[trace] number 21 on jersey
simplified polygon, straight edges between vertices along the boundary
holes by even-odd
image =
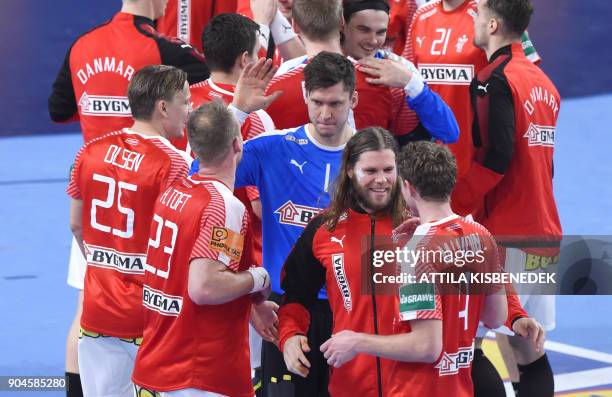
[[[449,40],[452,32],[452,29],[439,28],[435,30],[438,35],[439,32],[439,37],[432,42],[430,53],[433,55],[445,55],[447,51],[448,45]]]

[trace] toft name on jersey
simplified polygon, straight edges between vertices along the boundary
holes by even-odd
[[[160,202],[167,207],[175,211],[182,212],[182,210],[191,196],[190,194],[184,193],[171,187],[169,187],[160,197]]]

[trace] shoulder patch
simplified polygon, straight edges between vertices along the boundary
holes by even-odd
[[[208,247],[217,252],[225,254],[234,261],[238,262],[242,255],[244,243],[244,236],[227,228],[218,226],[214,226],[212,230],[210,243]]]

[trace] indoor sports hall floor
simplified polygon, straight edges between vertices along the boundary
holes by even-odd
[[[118,1],[78,0],[4,0],[0,20],[0,37],[10,38],[0,43],[0,90],[0,271],[0,375],[64,375],[65,336],[75,308],[77,292],[66,285],[67,264],[71,234],[68,225],[68,200],[65,191],[69,167],[81,143],[77,125],[50,125],[46,109],[46,100],[53,80],[71,42],[82,32],[110,17],[119,8]],[[531,0],[537,9],[529,29],[537,49],[544,59],[542,66],[558,87],[563,98],[556,136],[555,159],[555,192],[565,234],[603,235],[612,236],[612,130],[612,52],[606,40],[612,36],[612,2],[605,0]],[[555,375],[557,396],[612,397],[612,296],[562,296],[557,298],[557,328],[548,334],[547,348]],[[499,366],[500,360],[494,344],[488,341],[486,349]],[[62,396],[64,392],[46,392],[43,396]],[[601,256],[612,267],[611,253]]]

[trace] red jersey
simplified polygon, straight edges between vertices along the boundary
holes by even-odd
[[[394,0],[390,2],[390,9],[389,22],[387,32],[387,44],[392,45],[391,50],[398,55],[402,54],[406,40],[410,23],[415,12],[418,6],[416,0]]]
[[[425,3],[414,14],[402,55],[414,63],[432,90],[439,94],[452,110],[459,126],[460,132],[458,141],[448,146],[456,157],[458,170],[457,180],[461,179],[467,172],[474,153],[471,135],[472,125],[474,116],[470,101],[469,85],[478,72],[488,64],[485,52],[473,45],[474,29],[474,20],[476,16],[477,0],[467,0],[458,7],[451,11],[444,10],[442,0]],[[537,62],[539,58],[525,33],[523,40],[525,47],[525,52],[529,53],[532,61]]]
[[[145,308],[145,330],[142,344],[137,355],[133,376],[134,384],[157,391],[167,391],[194,388],[235,397],[251,397],[254,393],[250,378],[248,332],[251,298],[247,295],[221,305],[198,305],[190,299],[187,288],[190,263],[193,259],[208,258],[224,264],[229,271],[246,271],[250,266],[250,256],[243,250],[249,243],[249,218],[244,206],[222,182],[195,174],[176,183],[161,194],[155,204],[154,220],[151,225],[150,238],[142,300]]]
[[[152,201],[169,185],[187,174],[190,161],[183,153],[175,149],[165,138],[142,135],[127,128],[93,140],[83,146],[76,158],[67,192],[72,198],[83,201],[82,225],[87,264],[81,325],[85,330],[122,338],[141,337],[143,332],[142,285],[150,225],[153,214]]]
[[[163,36],[155,31],[153,21],[145,17],[120,12],[109,21],[91,30],[78,38],[69,50],[63,65],[53,85],[53,90],[49,100],[49,112],[53,121],[58,122],[80,121],[85,142],[112,131],[131,126],[133,122],[127,96],[128,85],[135,73],[140,69],[148,65],[163,64],[177,67],[187,72],[189,82],[194,83],[205,79],[209,74],[202,55],[180,41]]]
[[[223,13],[236,13],[237,0],[168,0],[166,10],[163,16],[156,21],[156,27],[158,31],[168,36],[175,37],[193,46],[201,52],[202,50],[202,34],[205,27],[213,16]]]
[[[357,130],[371,126],[380,126],[390,131],[397,136],[401,136],[411,132],[416,125],[409,120],[412,112],[406,103],[403,89],[391,88],[369,84],[366,80],[368,76],[356,63],[356,90],[359,96],[358,104],[349,117],[349,125]],[[267,95],[278,90],[283,91],[282,98],[274,102],[267,108],[267,112],[270,116],[278,129],[284,129],[291,128],[309,123],[307,107],[305,103],[304,80],[303,69],[309,61],[305,57],[303,62],[287,72],[276,76],[270,83],[267,89]]]
[[[475,219],[489,229],[503,245],[510,246],[518,242],[517,247],[535,255],[554,256],[558,251],[558,243],[561,239],[561,227],[553,192],[553,159],[556,124],[560,107],[560,96],[555,86],[539,67],[532,64],[527,58],[519,42],[498,49],[492,56],[489,65],[479,72],[471,87],[475,109],[474,137],[475,155],[468,174],[458,182],[453,194],[454,206],[460,211],[473,213]],[[527,240],[534,244],[525,246]]]
[[[473,26],[477,1],[468,0],[452,11],[444,11],[442,0],[438,0],[419,7],[413,18],[403,55],[415,64],[432,90],[439,94],[452,110],[459,126],[460,132],[458,141],[448,146],[457,159],[458,180],[466,173],[473,154],[471,135],[471,125],[473,118],[470,102],[469,86],[477,71],[482,69],[487,63],[486,55],[483,51],[473,45],[474,28]]]
[[[473,396],[473,389],[471,371],[476,333],[485,299],[485,294],[473,295],[450,293],[439,294],[438,286],[434,284],[417,284],[413,283],[400,286],[400,324],[398,332],[410,332],[410,321],[415,320],[436,319],[442,321],[443,333],[443,347],[441,355],[435,363],[413,363],[393,361],[393,369],[389,374],[393,387],[388,396],[406,397],[427,395],[436,389],[436,395],[452,397],[464,397]],[[499,271],[498,251],[493,238],[485,228],[478,224],[455,215],[439,221],[420,225],[406,247],[414,252],[432,252],[441,248],[447,253],[450,247],[462,247],[454,250],[481,252],[488,268]],[[432,269],[429,264],[418,261],[413,269],[418,278],[421,271],[437,271],[443,269]]]
[[[235,86],[226,84],[214,83],[211,78],[190,87],[192,97],[193,108],[196,108],[204,103],[209,102],[215,99],[220,99],[229,105],[233,99]],[[251,202],[260,198],[256,187],[237,188],[234,193],[246,207],[251,218],[251,229],[253,233],[253,258],[255,263],[262,264],[262,229],[261,220],[253,213]],[[243,124],[241,128],[243,139],[246,140],[258,135],[263,132],[275,130],[275,126],[270,117],[264,110],[259,110],[250,114]]]
[[[297,334],[307,335],[310,319],[307,308],[316,300],[321,287],[325,285],[333,315],[333,325],[332,334],[347,330],[372,334],[389,335],[393,333],[394,321],[397,317],[398,305],[397,294],[377,292],[377,286],[369,281],[369,274],[374,272],[374,262],[363,258],[372,258],[370,248],[363,243],[369,239],[373,244],[374,236],[391,235],[393,227],[390,216],[371,217],[368,213],[350,209],[341,217],[334,231],[328,229],[321,216],[314,218],[306,227],[287,258],[283,268],[281,286],[285,292],[284,302],[279,311],[279,344],[281,351],[287,339]],[[391,388],[390,382],[398,382],[388,376],[392,361],[363,354],[359,355],[339,368],[331,368],[329,391],[333,397],[352,396],[372,397],[380,395],[387,396]],[[363,286],[370,286],[370,292]]]

